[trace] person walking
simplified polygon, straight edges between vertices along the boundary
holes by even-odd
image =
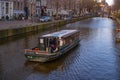
[[[7,14],[6,18],[7,22],[9,20],[9,16]]]

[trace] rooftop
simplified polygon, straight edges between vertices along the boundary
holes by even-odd
[[[69,35],[78,31],[79,30],[63,30],[49,34],[43,35],[43,37],[63,37],[67,35]]]

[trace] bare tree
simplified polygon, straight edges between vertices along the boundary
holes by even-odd
[[[92,12],[93,9],[97,8],[98,4],[94,1],[96,0],[48,0],[48,5],[52,6],[50,7],[56,9],[57,14],[60,8],[61,10],[61,8],[65,10],[69,10],[67,11],[71,10],[75,12],[73,13],[76,13],[76,15],[79,11],[80,14],[84,12],[86,10],[90,12]]]
[[[114,5],[113,6],[114,10],[119,10],[120,8],[120,0],[114,0]]]

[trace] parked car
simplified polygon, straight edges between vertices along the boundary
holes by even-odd
[[[50,21],[53,19],[49,16],[42,16],[40,19],[41,22],[45,22]]]

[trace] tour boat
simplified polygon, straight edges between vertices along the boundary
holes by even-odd
[[[32,49],[25,49],[25,57],[26,57],[28,61],[32,61],[45,62],[53,60],[57,58],[63,54],[70,50],[74,47],[78,45],[80,41],[79,34],[80,34],[79,30],[63,30],[55,32],[49,34],[43,35],[42,36],[38,38],[38,46]]]

